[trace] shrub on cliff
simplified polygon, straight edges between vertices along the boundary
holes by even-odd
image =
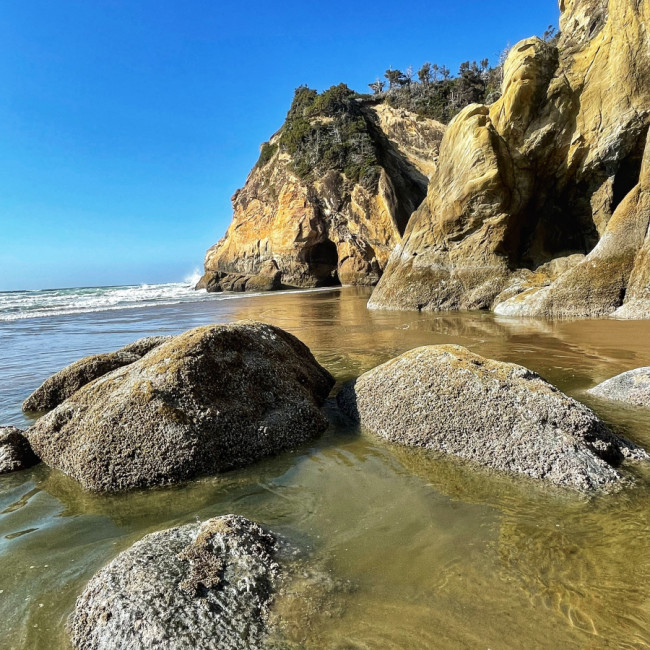
[[[333,170],[341,172],[352,181],[374,191],[379,175],[379,161],[375,143],[371,135],[371,126],[357,99],[357,95],[344,84],[338,84],[320,94],[304,86],[298,88],[284,124],[279,142],[280,148],[292,156],[292,169],[304,181]]]
[[[256,164],[258,167],[262,167],[266,165],[276,153],[278,149],[278,145],[267,142],[263,143],[260,151],[260,155]]]

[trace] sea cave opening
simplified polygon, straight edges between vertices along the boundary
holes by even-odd
[[[306,263],[308,264],[310,274],[316,278],[316,286],[334,286],[340,284],[337,271],[338,265],[338,253],[336,245],[330,239],[326,239],[317,243],[307,249],[304,254]]]
[[[637,185],[639,181],[645,146],[645,136],[638,139],[637,144],[629,154],[622,161],[615,175],[613,184],[612,213],[631,190]]]

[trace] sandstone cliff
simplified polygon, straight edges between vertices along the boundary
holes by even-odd
[[[434,170],[444,126],[434,120],[418,119],[411,113],[359,99],[346,86],[337,86],[320,95],[304,87],[298,89],[284,126],[263,146],[260,158],[244,185],[233,197],[233,220],[224,238],[207,251],[205,262],[205,274],[197,287],[212,290],[268,290],[282,286],[311,287],[335,284],[376,284],[391,252],[400,239],[411,214],[425,197],[428,177]]]
[[[434,310],[492,308],[499,313],[557,317],[606,315],[650,317],[650,145],[646,145],[650,115],[650,44],[647,28],[650,12],[649,0],[560,0],[561,36],[556,44],[533,38],[514,46],[506,60],[501,98],[492,105],[470,105],[454,118],[444,136],[425,200],[410,220],[402,241],[396,247],[368,306],[375,308]]]

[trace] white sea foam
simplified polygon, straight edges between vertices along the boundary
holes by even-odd
[[[173,305],[183,303],[235,299],[259,294],[208,293],[204,290],[195,291],[194,287],[201,275],[197,270],[180,283],[148,284],[122,286],[0,292],[0,322],[36,318],[105,311]],[[330,287],[306,291],[330,291]]]
[[[201,271],[197,268],[195,268],[192,273],[184,278],[184,282],[188,284],[188,285],[192,287],[196,285],[199,281],[201,279],[202,275]]]
[[[201,301],[227,297],[210,295],[203,291],[194,291],[195,278],[193,274],[185,282],[164,284],[147,284],[127,286],[101,287],[31,291],[0,292],[0,321],[111,310],[174,304]]]

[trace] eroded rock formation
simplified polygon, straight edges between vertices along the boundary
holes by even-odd
[[[650,5],[646,0],[561,0],[561,36],[556,45],[533,37],[514,46],[505,64],[502,97],[492,105],[467,106],[450,124],[441,143],[437,169],[430,180],[427,199],[412,217],[369,304],[375,308],[435,310],[493,308],[499,313],[557,317],[610,315],[641,318],[650,315],[650,178],[650,145],[646,145],[650,115],[650,40],[647,33]]]
[[[243,186],[233,197],[233,220],[224,238],[207,251],[205,262],[205,275],[196,287],[211,290],[255,291],[274,289],[281,286],[310,287],[343,284],[373,285],[377,282],[412,213],[425,196],[428,176],[435,169],[438,149],[445,126],[433,120],[419,119],[407,111],[370,103],[357,98],[342,85],[320,95],[303,88],[298,90],[285,124],[262,148],[262,155]]]

